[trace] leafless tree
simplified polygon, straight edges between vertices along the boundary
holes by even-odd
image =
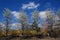
[[[28,26],[27,27],[28,21],[28,19],[26,13],[25,14],[24,10],[21,10],[19,15],[20,15],[18,20],[20,21],[22,26],[22,27],[23,32],[25,28],[26,30]]]
[[[8,32],[9,28],[10,18],[11,11],[9,9],[5,8],[4,13],[5,22],[6,28],[6,37],[8,37]]]
[[[39,12],[40,11],[36,10],[32,13],[32,17],[34,21],[32,25],[33,27],[33,29],[37,29],[38,31],[38,27],[39,17]]]
[[[46,13],[47,17],[46,22],[48,22],[48,29],[51,37],[55,37],[56,39],[56,34],[55,30],[52,29],[54,22],[55,22],[54,17],[55,17],[54,12],[54,11],[50,9],[46,11]]]
[[[54,11],[52,9],[48,9],[47,11],[46,9],[46,14],[47,16],[46,23],[47,21],[50,27],[48,28],[52,29],[53,24],[54,20],[53,22],[54,15]]]

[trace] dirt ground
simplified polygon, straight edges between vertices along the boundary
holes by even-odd
[[[55,40],[60,40],[60,38],[56,38],[56,39],[55,38],[45,37],[47,38],[42,38],[42,39],[34,37],[25,39],[22,39],[18,37],[14,37],[16,38],[4,39],[6,38],[0,38],[0,40]]]
[[[40,39],[33,38],[29,39],[19,39],[22,40],[60,40],[60,38],[55,38],[57,39],[52,38],[48,39]],[[20,40],[18,39],[11,39],[14,40]]]
[[[10,39],[13,40],[60,40],[60,38],[55,38],[57,39],[53,38],[45,38],[43,39],[42,37],[42,39],[34,37],[33,37],[29,39],[18,39],[20,38]]]

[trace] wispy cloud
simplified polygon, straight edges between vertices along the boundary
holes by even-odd
[[[22,9],[33,9],[34,7],[34,9],[38,7],[40,5],[38,4],[33,3],[35,2],[31,2],[27,4],[23,4],[22,6]]]
[[[19,12],[15,11],[10,12],[14,15],[13,16],[17,18],[18,20],[20,16]]]

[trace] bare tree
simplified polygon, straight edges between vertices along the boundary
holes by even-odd
[[[48,30],[51,37],[55,37],[56,39],[56,31],[52,29],[53,27],[53,23],[54,25],[55,20],[53,20],[55,16],[54,13],[54,11],[52,10],[47,10],[46,13],[47,17],[46,22],[48,22]]]
[[[8,37],[8,33],[9,27],[10,19],[10,15],[11,11],[10,10],[6,8],[4,11],[5,22],[6,28],[6,37]]]
[[[39,12],[40,11],[36,10],[32,13],[32,17],[34,21],[32,25],[32,28],[38,30],[38,26],[39,18]]]
[[[54,14],[54,13],[52,9],[50,9],[46,11],[47,18],[46,21],[47,23],[48,21],[49,27],[47,28],[52,29],[53,24],[54,20],[53,22]]]
[[[28,21],[26,13],[22,10],[21,10],[19,15],[20,15],[18,20],[21,22],[22,28],[23,31],[28,28],[27,24],[28,26]]]

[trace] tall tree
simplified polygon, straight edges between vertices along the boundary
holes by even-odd
[[[20,23],[21,21],[22,27],[23,32],[25,28],[26,30],[28,26],[27,27],[28,23],[28,21],[26,13],[25,14],[24,10],[21,10],[19,16],[20,14],[19,19]]]
[[[40,11],[36,10],[32,13],[32,17],[34,21],[32,25],[32,28],[36,30],[38,30],[38,24],[39,20],[38,22],[39,18],[39,12]]]
[[[55,20],[53,20],[55,16],[54,13],[54,11],[52,10],[47,10],[46,13],[47,17],[46,21],[48,24],[48,30],[51,37],[56,37],[56,31],[52,29],[53,27],[53,23],[54,25]]]
[[[9,9],[5,8],[4,13],[5,20],[6,30],[6,38],[8,35],[9,25],[10,21],[10,17],[11,11]]]
[[[48,9],[46,12],[47,17],[46,22],[48,22],[49,25],[48,26],[49,29],[52,29],[53,24],[54,20],[53,22],[54,14],[54,13],[52,9]]]

